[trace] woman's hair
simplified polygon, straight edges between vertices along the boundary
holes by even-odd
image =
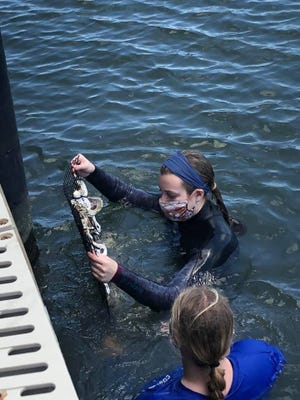
[[[191,358],[196,365],[205,368],[210,368],[210,380],[208,384],[209,400],[219,400],[225,398],[222,393],[225,388],[224,370],[218,367],[220,359],[225,356],[230,347],[233,333],[233,314],[226,298],[221,295],[215,290],[204,286],[198,287],[189,287],[182,291],[176,299],[172,308],[170,327],[171,335],[174,345]]]
[[[193,150],[185,150],[181,152],[186,158],[190,164],[198,173],[201,177],[204,182],[209,188],[215,201],[221,212],[226,222],[233,228],[236,233],[244,233],[245,228],[238,219],[231,218],[227,209],[225,205],[220,191],[215,181],[215,174],[212,166],[208,159],[201,153],[197,151]],[[183,182],[188,194],[190,194],[196,189],[185,182]],[[172,173],[167,167],[163,165],[160,170],[161,175]]]

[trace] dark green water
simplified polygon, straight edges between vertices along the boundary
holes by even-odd
[[[173,367],[179,360],[165,335],[161,333],[161,323],[168,319],[168,313],[153,313],[119,291],[114,291],[115,304],[109,322],[100,299],[97,286],[92,278],[79,236],[62,192],[62,181],[67,162],[79,151],[109,171],[141,188],[156,191],[158,171],[162,160],[174,150],[194,148],[204,152],[212,162],[226,203],[231,212],[246,223],[249,232],[240,239],[241,255],[235,278],[221,283],[230,300],[236,316],[236,337],[260,337],[276,344],[285,352],[288,364],[270,395],[270,400],[297,400],[300,391],[299,372],[300,363],[299,326],[300,291],[299,286],[299,71],[299,1],[214,1],[210,2],[152,1],[1,0],[0,21],[33,215],[34,228],[41,253],[35,272],[46,304],[79,397],[83,400],[128,400],[146,380]],[[157,217],[139,210],[127,209],[107,203],[99,218],[109,253],[125,265],[154,279],[162,280],[172,276],[176,268],[175,248],[168,227]]]

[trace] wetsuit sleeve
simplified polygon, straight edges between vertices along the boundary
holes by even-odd
[[[188,279],[187,286],[197,286],[203,284],[207,284],[209,280],[215,280],[215,278],[222,276],[226,276],[229,268],[237,260],[239,253],[239,249],[238,242],[234,234],[224,243],[216,234],[200,251],[201,257],[199,257],[193,268],[190,272]]]
[[[225,250],[220,248],[220,244],[216,238],[211,240],[200,250],[195,251],[186,264],[175,275],[172,280],[165,285],[143,277],[136,273],[124,267],[119,265],[118,270],[112,280],[116,285],[140,303],[151,308],[152,310],[157,311],[166,310],[170,309],[175,299],[182,289],[188,286],[196,286],[210,283],[213,279],[215,271],[225,270],[232,261],[233,258],[237,257],[238,251],[238,246],[235,250],[222,266],[221,270],[220,267],[214,268],[220,258],[220,254]]]
[[[201,268],[201,264],[209,262],[205,254],[204,259],[199,252],[198,254],[191,258],[188,262],[174,277],[170,282],[165,285],[158,283],[143,277],[132,271],[131,271],[124,267],[119,265],[118,270],[112,280],[116,285],[140,303],[151,308],[152,310],[157,311],[166,310],[170,309],[175,299],[181,290],[188,285],[188,281],[191,273],[194,268],[197,267]]]
[[[94,172],[89,175],[86,179],[109,200],[113,202],[121,201],[126,204],[133,206],[142,208],[150,210],[160,211],[159,202],[158,203],[159,196],[147,192],[136,188],[128,184],[96,167]]]

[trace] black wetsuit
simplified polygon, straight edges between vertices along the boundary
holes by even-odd
[[[223,266],[231,255],[235,255],[238,249],[238,240],[224,219],[218,207],[211,200],[207,200],[199,213],[186,221],[177,223],[180,234],[180,245],[187,255],[187,262],[179,272],[173,278],[170,282],[164,285],[145,278],[119,264],[116,274],[111,281],[139,302],[157,311],[170,309],[177,295],[184,287],[199,284],[202,275],[207,271],[211,272],[213,268]],[[159,203],[159,195],[154,195],[142,190],[137,189],[110,175],[96,167],[95,171],[86,178],[92,184],[109,200],[113,202],[121,201],[132,206],[162,213]]]

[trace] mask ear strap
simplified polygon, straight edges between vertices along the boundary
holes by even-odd
[[[195,206],[192,208],[196,208],[201,202],[204,202],[205,196],[205,192],[201,189],[195,189],[191,194],[190,196],[194,194],[195,192]]]

